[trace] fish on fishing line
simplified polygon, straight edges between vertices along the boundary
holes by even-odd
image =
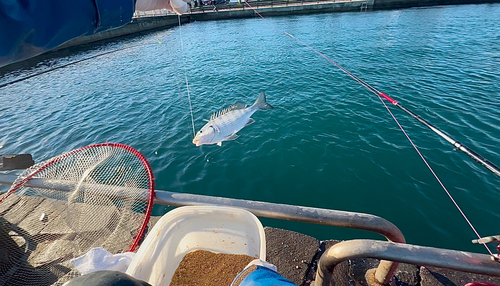
[[[267,103],[266,100],[265,92],[261,92],[254,104],[249,107],[244,103],[238,102],[223,110],[214,113],[208,122],[195,136],[192,143],[197,146],[215,144],[221,146],[223,141],[229,141],[234,140],[239,137],[236,133],[245,127],[255,122],[251,117],[257,110],[264,110],[273,109],[274,107]]]

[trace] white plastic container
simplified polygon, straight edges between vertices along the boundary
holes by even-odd
[[[256,216],[246,210],[220,206],[187,206],[175,209],[167,213],[156,223],[139,248],[126,273],[134,277],[147,282],[154,286],[168,286],[179,264],[187,253],[197,250],[205,250],[217,253],[236,254],[245,254],[262,260],[266,259],[265,235],[262,225]]]

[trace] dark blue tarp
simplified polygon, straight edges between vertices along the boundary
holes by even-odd
[[[38,55],[55,48],[75,37],[93,34],[102,31],[123,26],[131,21],[135,6],[135,0],[0,0],[0,67]]]

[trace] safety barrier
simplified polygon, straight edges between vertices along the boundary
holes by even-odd
[[[356,258],[374,258],[383,259],[422,266],[431,266],[435,267],[500,277],[500,264],[492,259],[492,257],[488,255],[452,250],[404,244],[372,240],[352,240],[348,241],[344,241],[334,245],[325,252],[321,257],[318,264],[318,268],[313,286],[331,286],[331,275],[335,266],[344,260]],[[387,284],[391,277],[378,277],[376,272],[372,278],[366,281],[373,281],[374,277],[378,283]]]

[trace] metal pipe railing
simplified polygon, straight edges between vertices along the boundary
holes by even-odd
[[[380,217],[369,214],[342,211],[300,206],[246,200],[217,197],[193,194],[177,193],[166,191],[156,190],[154,203],[157,204],[174,206],[199,205],[219,205],[228,206],[245,209],[260,217],[294,221],[341,227],[355,229],[366,230],[380,234],[390,241],[400,243],[405,243],[405,238],[399,229],[392,223]],[[47,180],[38,178],[34,178],[26,182],[25,186],[36,188],[54,189],[62,191],[73,191],[75,186],[73,182]],[[381,277],[382,281],[389,280],[399,264],[388,261],[381,261],[377,270],[377,277]],[[15,175],[0,174],[0,184],[12,184],[16,179]],[[118,188],[105,195],[110,195],[114,197],[119,197],[122,191]],[[86,185],[80,185],[81,190],[84,191]],[[122,188],[124,193],[126,188]]]
[[[255,201],[211,196],[155,190],[156,195],[153,203],[157,204],[175,206],[198,205],[221,205],[235,207],[245,209],[253,213],[257,216],[283,220],[288,220],[325,225],[371,231],[382,235],[390,241],[401,243],[405,243],[405,238],[399,229],[392,223],[380,217],[369,214],[351,212],[309,207]],[[26,182],[25,186],[29,187],[45,189],[53,189],[63,191],[73,191],[75,186],[74,182],[48,180],[38,178],[34,178]],[[16,175],[0,174],[0,184],[11,184],[16,180]],[[111,193],[105,194],[119,197],[122,190],[128,189],[124,187],[116,189]],[[84,191],[86,186],[80,183],[79,187]],[[147,196],[143,197],[146,201]]]
[[[318,268],[313,286],[331,286],[331,275],[335,266],[341,262],[348,259],[359,258],[370,258],[385,259],[393,261],[423,266],[431,266],[435,267],[500,277],[500,264],[492,259],[489,255],[453,250],[435,248],[381,241],[371,240],[351,240],[338,243],[329,248],[319,259]]]

